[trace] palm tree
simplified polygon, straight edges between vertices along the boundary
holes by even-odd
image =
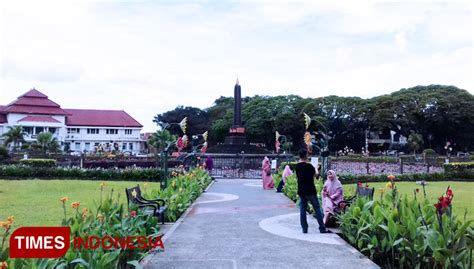
[[[407,141],[412,149],[413,151],[414,156],[418,150],[420,150],[424,143],[423,138],[423,137],[421,134],[413,133],[411,134],[410,134]]]
[[[4,141],[5,146],[8,146],[9,144],[13,144],[13,151],[15,151],[18,145],[25,142],[24,136],[28,134],[24,131],[22,126],[14,126],[16,127],[11,127],[9,131],[3,134],[2,136],[5,140]]]
[[[166,130],[160,130],[154,133],[153,134],[150,138],[148,142],[149,144],[155,148],[159,152],[163,151],[169,143],[170,143],[176,140],[175,136],[172,135],[169,131],[165,129]]]
[[[46,153],[48,151],[59,151],[59,144],[56,138],[52,136],[54,135],[53,134],[49,132],[40,132],[42,133],[38,134],[36,144],[38,144],[40,146],[44,153]]]

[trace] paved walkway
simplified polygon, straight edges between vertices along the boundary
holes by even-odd
[[[185,217],[178,221],[164,236],[165,252],[152,254],[145,258],[142,264],[146,268],[269,268],[273,269],[280,268],[332,268],[379,268],[335,234],[319,234],[317,223],[313,218],[308,216],[309,228],[308,234],[302,234],[299,222],[299,211],[287,197],[272,190],[262,190],[261,181],[255,180],[229,179],[218,179],[196,202]]]

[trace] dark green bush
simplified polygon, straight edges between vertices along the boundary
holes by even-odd
[[[83,169],[76,167],[71,168],[53,167],[36,167],[25,165],[4,165],[0,167],[0,178],[43,178],[47,179],[58,178],[76,179],[99,180],[120,180],[141,181],[145,180],[150,181],[160,181],[163,175],[161,169],[149,168],[138,168],[116,169]]]
[[[474,179],[474,162],[461,162],[459,163],[454,163],[444,164],[444,167],[446,174],[452,177],[467,179]]]
[[[8,150],[3,146],[0,146],[0,161],[8,158],[9,156]]]
[[[29,166],[34,167],[52,167],[56,166],[56,160],[52,159],[22,159],[21,161],[20,159],[20,164]]]
[[[429,156],[436,155],[436,152],[432,149],[427,149],[423,150],[423,154],[426,156]]]

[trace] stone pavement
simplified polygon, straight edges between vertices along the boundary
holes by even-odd
[[[166,232],[164,239],[165,251],[148,255],[142,262],[144,268],[267,268],[275,269],[280,268],[379,268],[373,263],[335,234],[319,234],[317,222],[312,217],[308,216],[309,229],[308,234],[302,234],[299,222],[299,212],[294,203],[285,196],[272,190],[263,190],[259,180],[228,179],[218,179],[196,202],[180,220]]]

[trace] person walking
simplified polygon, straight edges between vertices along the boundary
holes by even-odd
[[[273,179],[271,173],[271,165],[270,161],[268,157],[265,157],[263,161],[262,162],[262,177],[263,189],[267,190],[272,189],[274,188],[274,184]]]
[[[316,171],[312,164],[307,162],[308,155],[308,151],[305,149],[301,149],[299,152],[299,161],[296,165],[295,169],[297,178],[298,193],[300,200],[300,221],[303,233],[308,233],[308,226],[306,213],[308,201],[312,204],[314,211],[314,215],[319,225],[319,229],[320,233],[331,233],[331,231],[327,230],[323,221],[323,217],[317,195],[316,189],[314,183],[314,179],[316,175]]]

